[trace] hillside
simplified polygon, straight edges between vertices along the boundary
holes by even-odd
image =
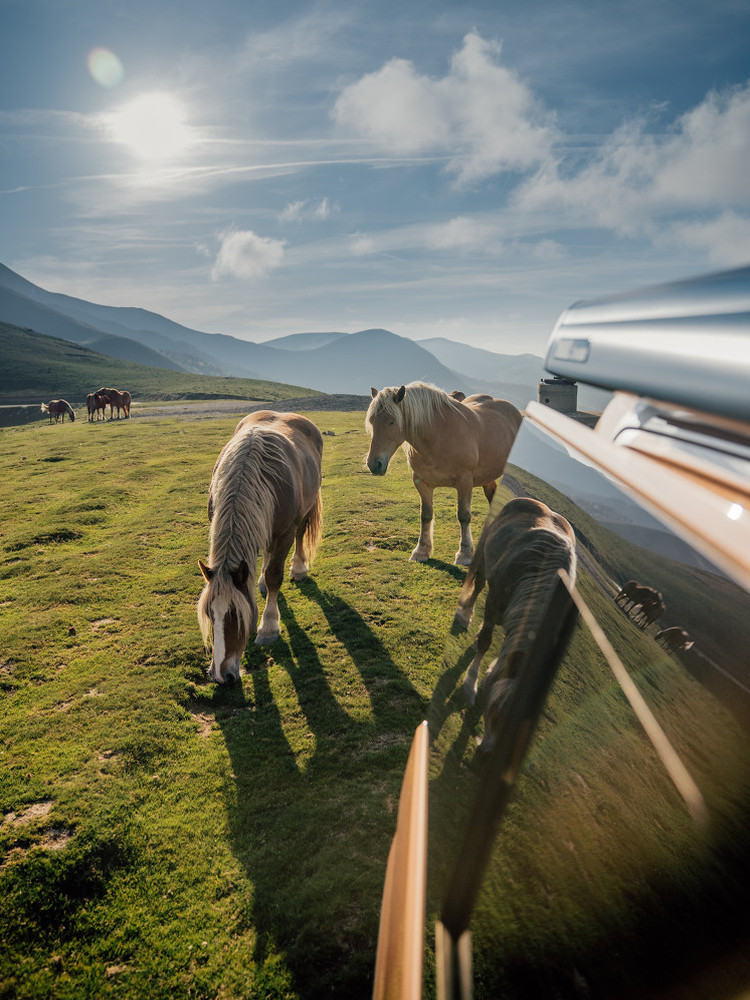
[[[0,405],[27,404],[59,397],[66,398],[74,407],[85,405],[86,394],[103,385],[128,388],[135,399],[209,399],[228,398],[260,401],[315,395],[314,390],[263,380],[208,376],[167,370],[110,357],[65,340],[0,322],[0,347],[3,363],[0,373]]]
[[[0,321],[76,342],[107,355],[160,367],[211,375],[226,375],[305,385],[324,392],[357,394],[369,392],[370,385],[379,387],[425,379],[448,391],[459,388],[468,393],[489,392],[523,407],[530,398],[536,398],[541,361],[528,354],[517,357],[483,352],[440,338],[419,343],[386,330],[370,329],[353,333],[327,332],[293,334],[258,344],[230,336],[191,329],[145,309],[104,306],[41,288],[0,264]],[[467,363],[458,368],[453,358]],[[435,344],[435,352],[425,346]]]

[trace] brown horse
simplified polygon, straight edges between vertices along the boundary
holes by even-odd
[[[654,639],[667,650],[672,651],[687,650],[692,648],[694,643],[690,638],[689,633],[678,625],[658,631]]]
[[[206,646],[212,634],[213,646],[210,677],[219,684],[238,680],[241,658],[248,639],[257,627],[256,644],[273,643],[280,635],[280,619],[277,601],[283,578],[285,560],[294,542],[290,576],[293,581],[305,580],[321,535],[321,506],[320,495],[323,437],[315,424],[300,415],[259,411],[242,419],[216,462],[209,492],[208,511],[210,526],[209,566],[198,560],[206,583],[196,610]],[[255,585],[259,552],[264,553],[259,589],[268,598],[259,625]]]
[[[473,543],[470,526],[472,489],[482,485],[487,499],[491,501],[521,420],[521,414],[511,403],[485,395],[475,395],[460,399],[426,383],[413,382],[405,386],[371,390],[372,400],[366,416],[366,427],[372,439],[367,460],[368,469],[375,475],[385,475],[391,456],[402,445],[421,501],[421,530],[418,544],[409,557],[413,561],[428,561],[433,550],[433,496],[435,487],[451,487],[457,490],[457,514],[461,530],[460,545],[455,557],[456,565],[470,565],[473,552]]]
[[[117,408],[118,414],[118,419],[120,419],[120,409],[124,410],[125,418],[130,418],[131,394],[128,390],[122,391],[111,388],[105,387],[98,390],[96,395],[104,396],[110,406],[110,420],[113,419],[114,409]]]
[[[53,415],[55,425],[58,421],[58,417],[62,417],[62,423],[64,423],[66,413],[69,417],[71,422],[75,422],[75,413],[71,405],[65,399],[52,400],[48,403],[41,403],[41,411],[49,413],[49,423],[52,423]]]
[[[487,520],[462,589],[453,627],[462,630],[469,627],[477,597],[487,583],[488,589],[483,622],[475,641],[475,654],[465,674],[463,689],[466,700],[473,705],[476,699],[481,662],[490,645],[494,628],[501,624],[506,632],[500,652],[488,669],[482,685],[484,704],[485,732],[480,749],[489,750],[494,742],[498,720],[526,655],[543,620],[550,595],[557,581],[557,571],[562,568],[574,582],[576,574],[575,535],[569,522],[542,502],[528,498],[517,498],[508,502],[496,518]]]

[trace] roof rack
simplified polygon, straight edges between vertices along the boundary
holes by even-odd
[[[750,421],[750,266],[678,282],[658,285],[624,295],[577,303],[561,314],[549,341],[544,367],[547,372],[606,389],[625,391],[733,419]]]

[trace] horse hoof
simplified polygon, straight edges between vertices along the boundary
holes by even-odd
[[[454,561],[454,565],[461,566],[470,566],[473,558],[473,553],[469,553],[463,552],[459,550],[456,554]]]
[[[410,554],[409,561],[424,563],[428,561],[430,557],[430,554],[416,549]]]
[[[290,581],[296,583],[304,581],[309,577],[307,571],[297,572],[291,572],[289,577]]]
[[[254,641],[256,645],[268,645],[274,643],[280,636],[280,631],[274,631],[276,632],[258,633]]]
[[[459,632],[466,632],[471,621],[471,615],[457,611],[454,616],[451,630],[452,633]]]

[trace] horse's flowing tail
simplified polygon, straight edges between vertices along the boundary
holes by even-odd
[[[41,407],[41,412],[49,412],[49,409],[48,404],[42,402]]]
[[[313,560],[322,536],[322,504],[320,491],[318,491],[314,505],[308,513],[305,531],[305,542],[308,564],[312,564]]]

